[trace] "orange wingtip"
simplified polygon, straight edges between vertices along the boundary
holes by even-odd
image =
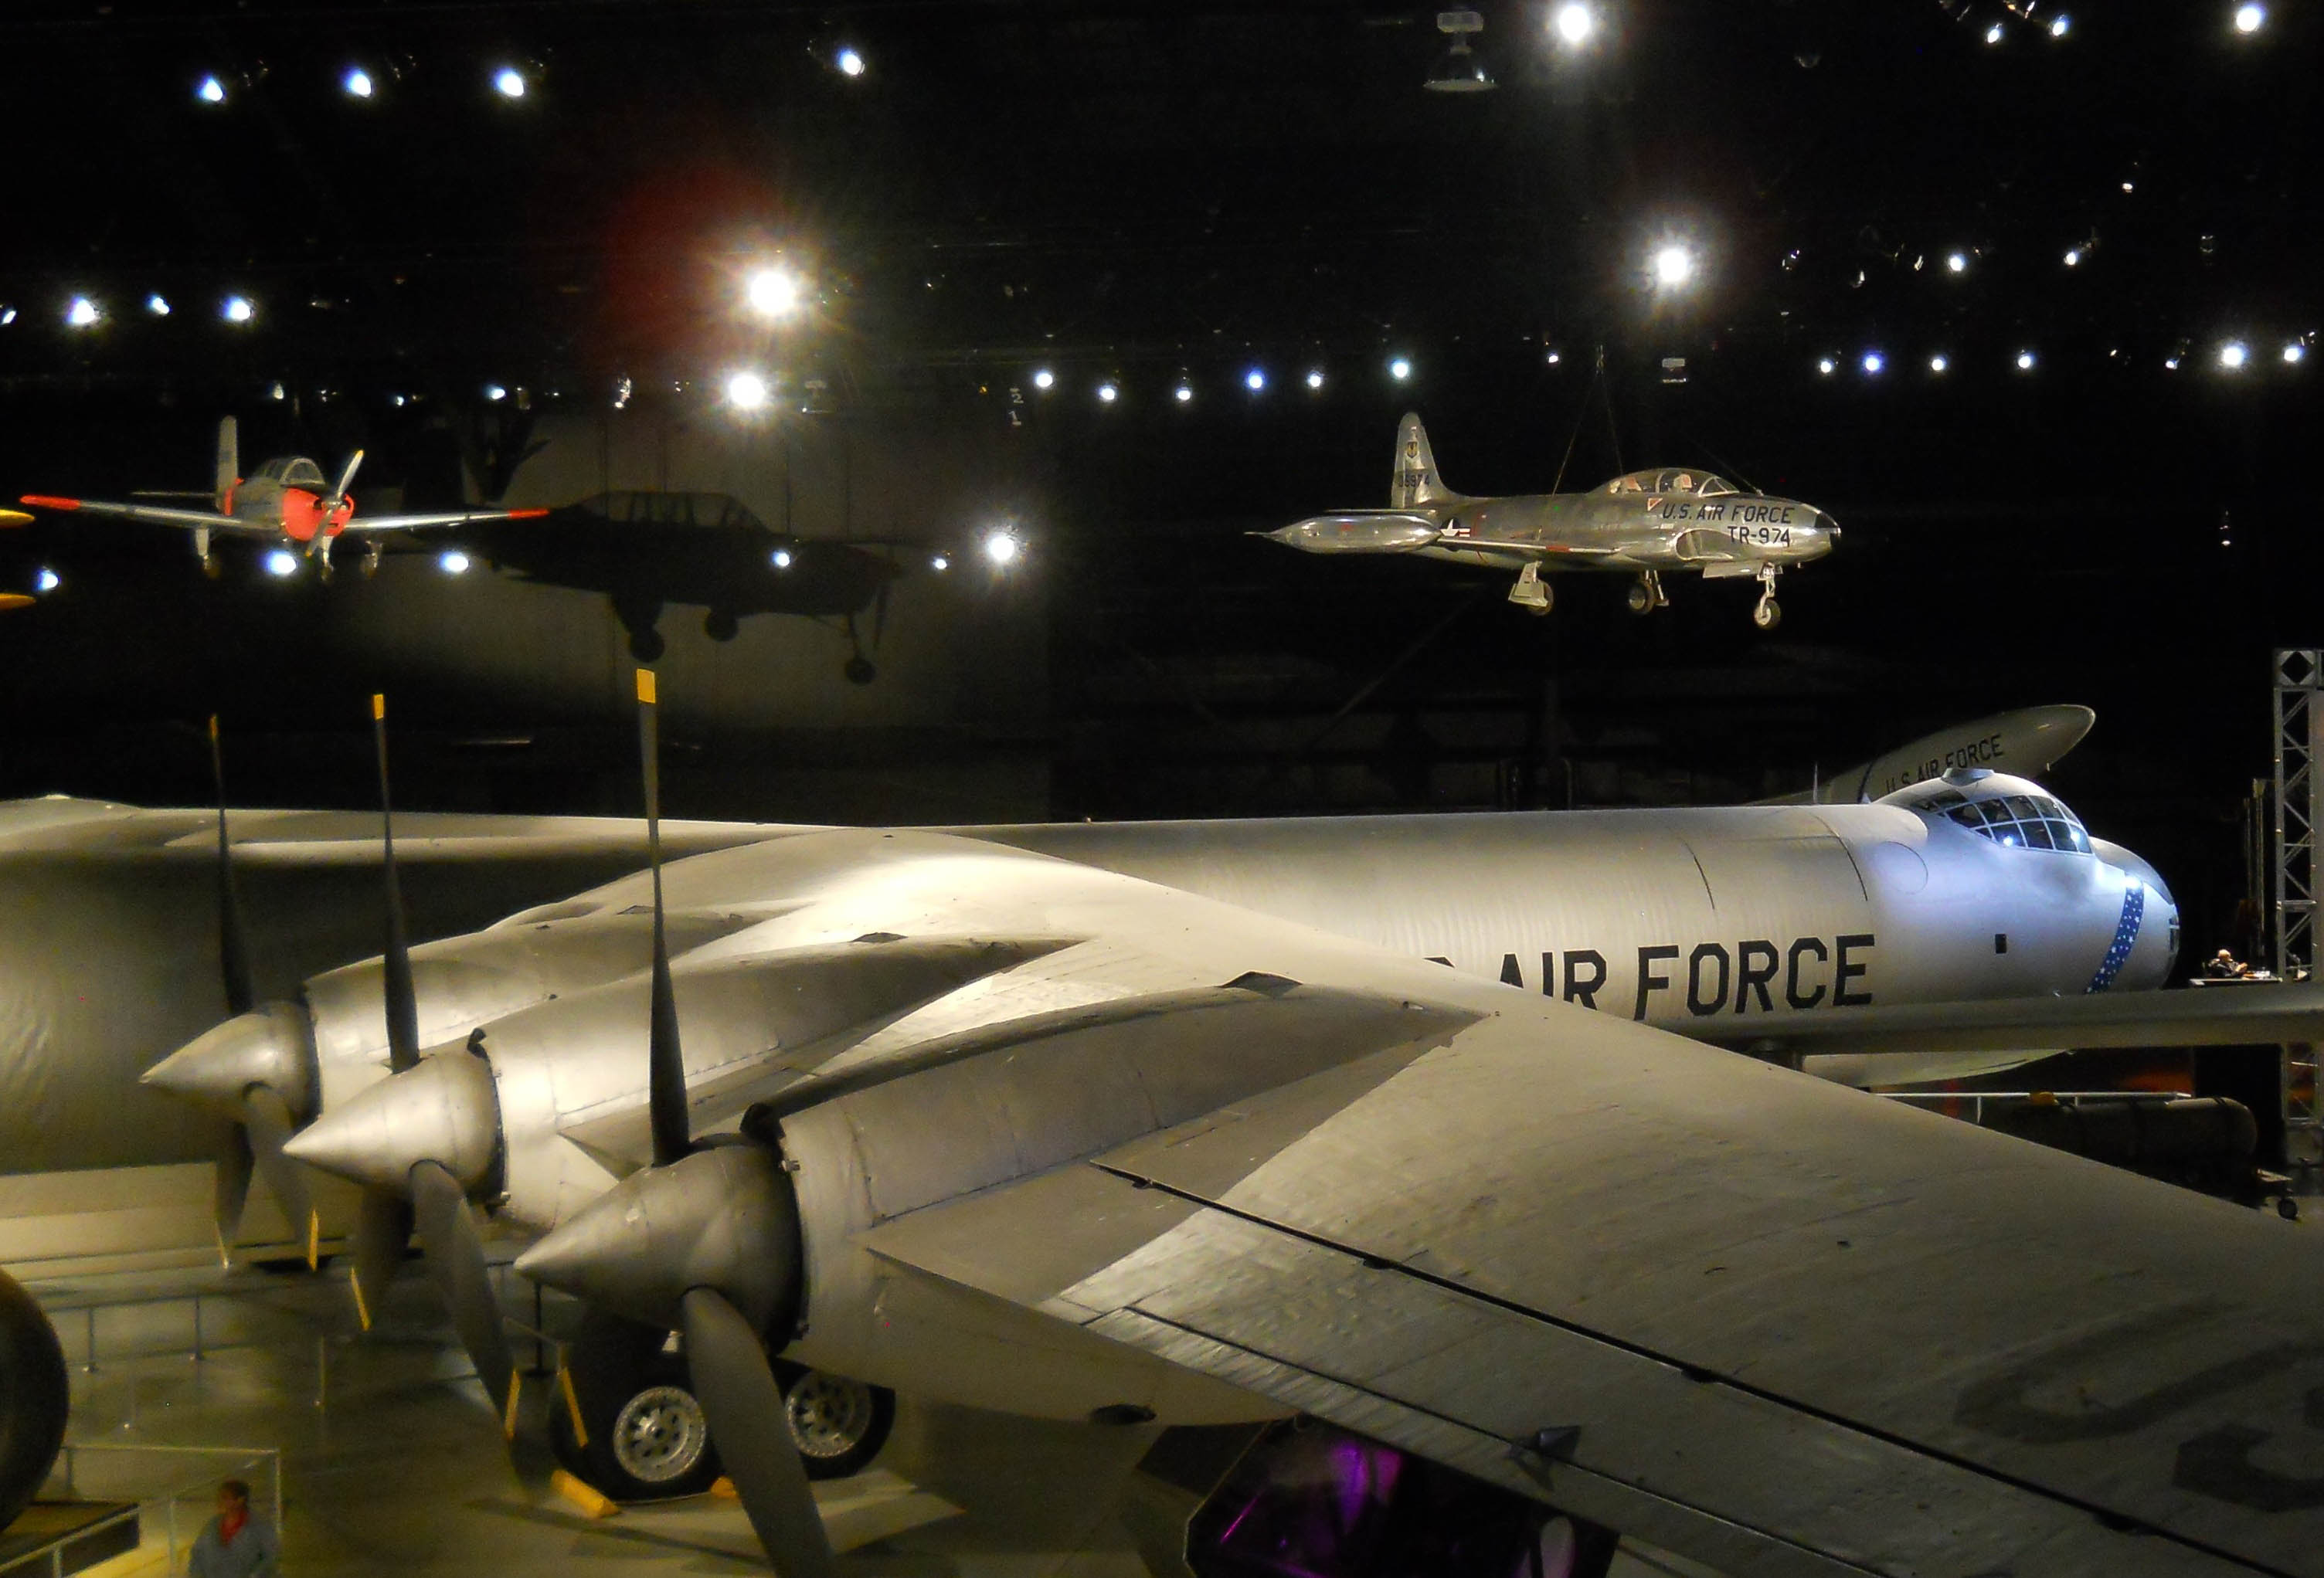
[[[11,509],[0,508],[0,528],[16,528],[31,524],[34,518],[26,512]]]
[[[59,510],[76,510],[81,507],[81,501],[75,499],[33,495],[21,497],[20,502],[27,506]]]
[[[37,600],[30,595],[20,593],[0,593],[0,613],[33,606]]]
[[[508,512],[508,518],[516,519],[544,518],[552,512],[547,508],[529,508],[512,510]]]

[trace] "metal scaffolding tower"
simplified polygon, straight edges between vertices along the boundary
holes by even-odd
[[[2319,830],[2324,826],[2324,771],[2319,771],[2319,729],[2324,729],[2324,654],[2316,649],[2278,649],[2274,654],[2274,734],[2273,794],[2273,965],[2280,979],[2312,978],[2316,959],[2316,913],[2320,878]],[[2286,1155],[2297,1192],[2314,1193],[2324,1181],[2324,1110],[2319,1106],[2319,1049],[2312,1044],[2284,1046],[2281,1082]]]

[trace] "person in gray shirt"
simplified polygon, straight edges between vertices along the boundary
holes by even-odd
[[[217,1514],[205,1525],[192,1547],[188,1568],[189,1578],[275,1578],[279,1572],[279,1538],[271,1523],[251,1508],[249,1485],[236,1478],[222,1482],[217,1497]]]

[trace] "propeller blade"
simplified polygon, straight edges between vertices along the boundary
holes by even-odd
[[[499,1411],[504,1437],[515,1438],[520,1377],[507,1342],[503,1317],[490,1280],[482,1239],[466,1193],[459,1182],[439,1164],[430,1161],[415,1166],[410,1174],[414,1212],[425,1245],[425,1258],[439,1294],[478,1376]]]
[[[253,1174],[254,1162],[247,1129],[237,1124],[230,1129],[215,1164],[213,1208],[214,1225],[222,1264],[231,1264],[231,1248],[237,1239]]]
[[[372,706],[383,823],[383,874],[386,914],[383,989],[391,1073],[416,1068],[420,1059],[417,1009],[404,912],[393,847],[392,819],[383,694],[374,693]]]
[[[240,1015],[250,1011],[255,999],[246,935],[234,877],[222,763],[219,719],[213,713],[208,720],[208,740],[217,812],[217,868],[221,974],[229,1015]]]
[[[379,1188],[364,1188],[351,1243],[351,1284],[360,1325],[367,1332],[376,1323],[395,1271],[405,1256],[412,1226],[412,1208],[401,1195]]]
[[[312,1270],[318,1260],[318,1223],[301,1165],[285,1154],[282,1148],[296,1129],[284,1097],[270,1087],[254,1084],[244,1095],[244,1127],[255,1169],[277,1199]]]
[[[686,1155],[691,1148],[684,1062],[667,945],[659,824],[659,804],[657,685],[653,670],[640,667],[637,674],[641,765],[652,889],[652,928],[649,1061],[649,1106],[655,1165],[665,1165]]]
[[[684,1343],[695,1393],[706,1414],[710,1434],[752,1523],[779,1578],[830,1578],[835,1567],[834,1555],[790,1429],[784,1399],[762,1344],[747,1320],[723,1294],[699,1286],[685,1294],[682,1307]]]
[[[336,509],[345,499],[364,457],[364,452],[359,448],[351,454],[328,501],[328,509]]]

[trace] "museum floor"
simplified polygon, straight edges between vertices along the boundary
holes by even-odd
[[[279,1460],[286,1574],[626,1574],[763,1572],[751,1531],[736,1503],[711,1496],[592,1519],[549,1489],[529,1487],[508,1463],[484,1396],[416,1265],[400,1280],[385,1317],[370,1335],[355,1335],[343,1275],[176,1269],[65,1278],[32,1284],[63,1337],[75,1386],[68,1469],[82,1494],[147,1502],[140,1549],[87,1570],[108,1578],[183,1570],[183,1547],[208,1514],[215,1481],[230,1473],[248,1480],[264,1506]],[[1149,1438],[1144,1430],[1043,1424],[904,1401],[890,1446],[868,1473],[819,1487],[818,1497],[847,1578],[1143,1578],[1147,1571],[1114,1511],[1114,1491]],[[1618,1561],[1617,1574],[1695,1572],[1642,1554]],[[525,1298],[518,1283],[507,1307],[519,1312]]]

